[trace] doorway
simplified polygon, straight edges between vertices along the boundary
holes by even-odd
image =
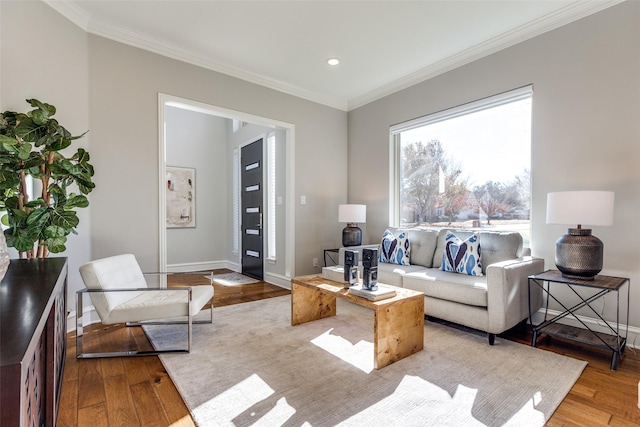
[[[241,272],[243,263],[240,251],[233,249],[235,238],[231,235],[235,214],[231,212],[237,212],[237,223],[241,224],[240,209],[234,208],[233,193],[231,184],[232,180],[229,176],[225,185],[229,196],[216,201],[225,206],[227,214],[222,220],[226,231],[219,235],[207,236],[210,245],[225,246],[225,255],[212,259],[198,260],[177,265],[168,261],[166,215],[166,196],[167,136],[166,107],[182,109],[226,119],[230,122],[238,121],[269,128],[284,135],[278,142],[283,158],[278,169],[283,173],[278,205],[284,207],[277,213],[282,222],[276,237],[280,255],[275,263],[271,258],[265,263],[261,274],[265,281],[287,287],[290,279],[294,274],[295,233],[294,174],[294,155],[295,127],[291,124],[227,109],[165,94],[158,94],[159,136],[159,267],[161,271],[180,272],[227,268]],[[240,148],[243,143],[234,146],[226,145],[219,154],[228,156],[227,164],[233,164],[231,152]],[[199,212],[199,221],[194,230],[197,235],[200,228],[200,221],[212,216],[210,211]],[[268,221],[263,210],[263,225]],[[200,202],[206,195],[198,194]],[[196,203],[196,209],[204,203]]]
[[[240,172],[241,188],[241,206],[242,254],[241,258],[242,264],[242,274],[261,280],[264,278],[264,242],[263,231],[264,207],[263,192],[264,186],[263,139],[261,138],[241,148],[241,168]]]

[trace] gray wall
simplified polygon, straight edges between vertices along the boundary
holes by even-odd
[[[566,232],[566,227],[545,224],[546,193],[564,190],[613,190],[616,198],[613,227],[597,227],[592,232],[605,243],[604,273],[631,278],[631,325],[640,327],[640,293],[637,286],[640,281],[640,233],[636,218],[640,208],[640,128],[637,121],[640,116],[640,59],[637,44],[640,39],[640,2],[625,2],[618,5],[371,103],[349,113],[349,201],[367,203],[368,215],[365,241],[376,241],[389,223],[389,126],[528,84],[534,85],[533,105],[532,178],[533,209],[532,216],[532,251],[535,256],[544,257],[546,268],[554,268],[555,239]],[[608,297],[606,307],[598,306],[610,319],[614,317],[615,299]],[[361,153],[367,153],[367,161],[363,163]]]
[[[87,260],[128,252],[134,253],[145,271],[155,271],[159,265],[158,180],[158,92],[295,125],[293,166],[294,170],[295,201],[305,194],[308,204],[295,206],[295,251],[294,274],[312,273],[312,257],[322,257],[322,248],[338,246],[341,227],[337,220],[337,204],[346,202],[347,113],[211,71],[86,33],[40,1],[24,2],[0,2],[2,51],[1,109],[25,109],[24,98],[36,97],[58,106],[58,118],[75,134],[90,129],[89,137],[79,141],[88,148],[96,171],[96,189],[90,196],[91,205],[83,215],[78,236],[72,236],[66,256],[70,258],[71,290],[83,287],[76,268]]]
[[[87,37],[83,30],[71,24],[63,17],[41,2],[12,2],[0,1],[0,12],[0,111],[9,110],[23,112],[32,109],[24,99],[35,98],[54,105],[58,108],[55,118],[73,134],[77,135],[91,129],[89,110],[89,75],[88,71],[89,53]],[[69,285],[68,292],[70,304],[74,301],[76,289],[84,288],[77,267],[91,259],[91,208],[77,210],[80,221],[77,230],[79,234],[69,236],[66,253],[55,255],[69,257]],[[91,150],[93,134],[89,132],[85,137],[75,142],[66,153],[71,155],[79,147],[86,148],[92,155],[91,163],[96,163]],[[114,205],[120,207],[120,202]]]
[[[346,179],[346,161],[342,160],[346,151],[346,113],[161,56],[91,35],[89,35],[91,104],[92,154],[96,159],[96,180],[101,186],[94,196],[92,215],[92,252],[97,258],[124,250],[134,252],[145,267],[154,268],[158,261],[158,231],[157,206],[158,153],[157,96],[159,92],[276,120],[295,124],[295,189],[297,194],[306,194],[309,200],[316,202],[319,216],[308,216],[309,205],[296,207],[295,245],[296,249],[295,274],[310,272],[311,258],[318,255],[326,243],[318,237],[318,230],[328,229],[328,238],[336,241],[340,233],[337,221],[327,224],[323,212],[332,212],[335,219],[335,206],[345,198],[345,190],[335,185],[328,196],[317,185],[318,181],[336,182]],[[139,196],[125,200],[137,216],[110,208],[119,201],[118,191],[132,182],[139,188]],[[114,174],[111,166],[116,163],[128,174]],[[324,164],[339,166],[334,173],[328,174]],[[116,239],[112,227],[117,227],[121,233]]]
[[[167,265],[201,263],[226,262],[228,224],[231,215],[227,203],[229,189],[227,153],[227,119],[175,107],[166,106],[165,111],[166,133],[166,165],[171,166],[196,168],[195,190],[196,228],[168,228],[166,232]]]

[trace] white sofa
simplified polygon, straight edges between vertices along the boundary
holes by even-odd
[[[461,239],[467,239],[474,232],[467,230],[441,229],[408,229],[410,249],[410,265],[378,263],[378,282],[420,291],[425,294],[425,315],[437,318],[487,332],[489,343],[494,345],[495,335],[510,329],[529,317],[528,276],[544,271],[544,259],[530,257],[530,250],[523,247],[523,237],[517,232],[479,231],[483,276],[474,276],[441,270],[446,232],[452,232]],[[532,287],[531,308],[535,313],[542,305],[542,293],[540,287]],[[343,266],[344,250],[357,250],[361,254],[363,248],[375,248],[380,246],[375,244],[354,247],[340,248],[339,263]],[[389,228],[392,233],[397,235],[399,229]]]

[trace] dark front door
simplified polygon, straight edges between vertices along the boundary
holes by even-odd
[[[241,148],[241,175],[242,243],[242,273],[258,279],[263,279],[263,160],[263,138]]]

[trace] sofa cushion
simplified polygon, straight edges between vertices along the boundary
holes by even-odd
[[[480,236],[482,247],[483,269],[486,273],[486,267],[491,264],[517,258],[523,256],[523,239],[521,234],[517,232],[480,232]]]
[[[393,232],[387,228],[383,234],[380,247],[379,262],[384,263],[389,263],[403,265],[410,265],[410,254],[411,250],[409,237],[407,231],[403,230],[400,230]]]
[[[474,306],[487,307],[487,280],[486,276],[472,276],[443,271],[435,268],[421,270],[423,271],[408,272],[402,279],[403,287],[421,292],[428,296]]]
[[[418,265],[429,268],[433,267],[433,256],[438,240],[439,230],[433,229],[422,229],[412,228],[407,230],[410,243],[410,265]],[[391,232],[396,232],[400,229],[388,227]],[[434,266],[439,267],[441,262],[441,260]]]
[[[382,284],[386,284],[399,287],[403,287],[403,278],[407,273],[424,271],[425,267],[417,265],[411,265],[405,266],[396,264],[380,263],[378,266],[378,282]]]
[[[443,271],[455,272],[475,276],[482,276],[481,247],[478,234],[475,233],[463,240],[459,238],[453,233],[449,232],[445,238],[445,247],[440,269]]]
[[[482,273],[486,274],[487,265],[520,257],[523,253],[523,240],[520,233],[515,232],[479,231],[482,253]],[[445,246],[445,238],[448,232],[454,232],[458,238],[465,239],[472,235],[474,232],[469,230],[443,229],[439,233],[436,248],[434,252],[432,265],[439,266],[442,261],[443,254]]]

